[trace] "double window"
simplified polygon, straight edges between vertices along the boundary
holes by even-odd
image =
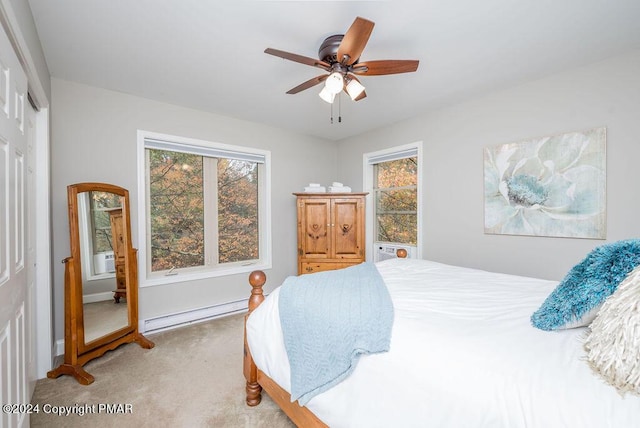
[[[268,175],[269,152],[260,150],[176,137],[141,132],[139,137],[144,163],[144,228],[145,234],[144,265],[146,284],[170,282],[175,275],[201,277],[243,272],[270,264],[269,220],[268,207],[269,194]]]

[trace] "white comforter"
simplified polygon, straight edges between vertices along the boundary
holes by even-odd
[[[390,352],[362,357],[351,377],[329,390],[315,397],[306,406],[331,427],[511,427],[628,428],[640,426],[640,397],[629,395],[622,397],[593,373],[586,362],[582,345],[585,329],[545,332],[532,328],[529,318],[556,286],[555,282],[451,266],[423,260],[395,259],[376,264],[387,285],[394,304],[395,315]],[[247,328],[249,346],[257,366],[287,391],[290,387],[289,366],[283,342],[278,313],[278,288],[249,317]]]

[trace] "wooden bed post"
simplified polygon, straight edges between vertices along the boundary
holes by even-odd
[[[258,370],[253,360],[247,343],[246,324],[248,316],[264,301],[263,288],[262,288],[266,281],[266,276],[264,272],[260,271],[252,271],[249,277],[249,282],[252,287],[252,291],[248,303],[248,312],[245,317],[244,346],[244,366],[243,370],[246,381],[246,403],[250,406],[257,406],[261,401],[261,396],[262,388],[258,382]]]
[[[252,271],[249,277],[249,282],[252,287],[251,295],[248,304],[248,312],[245,317],[244,340],[244,357],[243,361],[244,365],[243,370],[246,381],[246,403],[250,406],[257,406],[261,401],[263,389],[291,420],[297,427],[314,428],[329,428],[318,417],[305,407],[299,405],[298,401],[291,402],[291,395],[268,376],[258,369],[253,360],[247,342],[247,336],[246,323],[249,316],[264,300],[263,287],[266,281],[266,276],[264,272],[260,271]]]

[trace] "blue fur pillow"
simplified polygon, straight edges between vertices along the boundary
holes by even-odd
[[[531,322],[534,327],[547,331],[584,326],[588,325],[595,317],[599,308],[631,271],[640,264],[640,239],[630,239],[600,246],[591,251],[584,260],[572,268],[551,294],[547,298],[539,309],[531,316]]]

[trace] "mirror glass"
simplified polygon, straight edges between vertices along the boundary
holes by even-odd
[[[78,209],[78,233],[80,244],[82,283],[82,302],[84,326],[84,343],[87,344],[130,325],[125,273],[126,253],[122,234],[125,229],[123,217],[123,196],[103,191],[87,191],[78,193],[77,197]]]

